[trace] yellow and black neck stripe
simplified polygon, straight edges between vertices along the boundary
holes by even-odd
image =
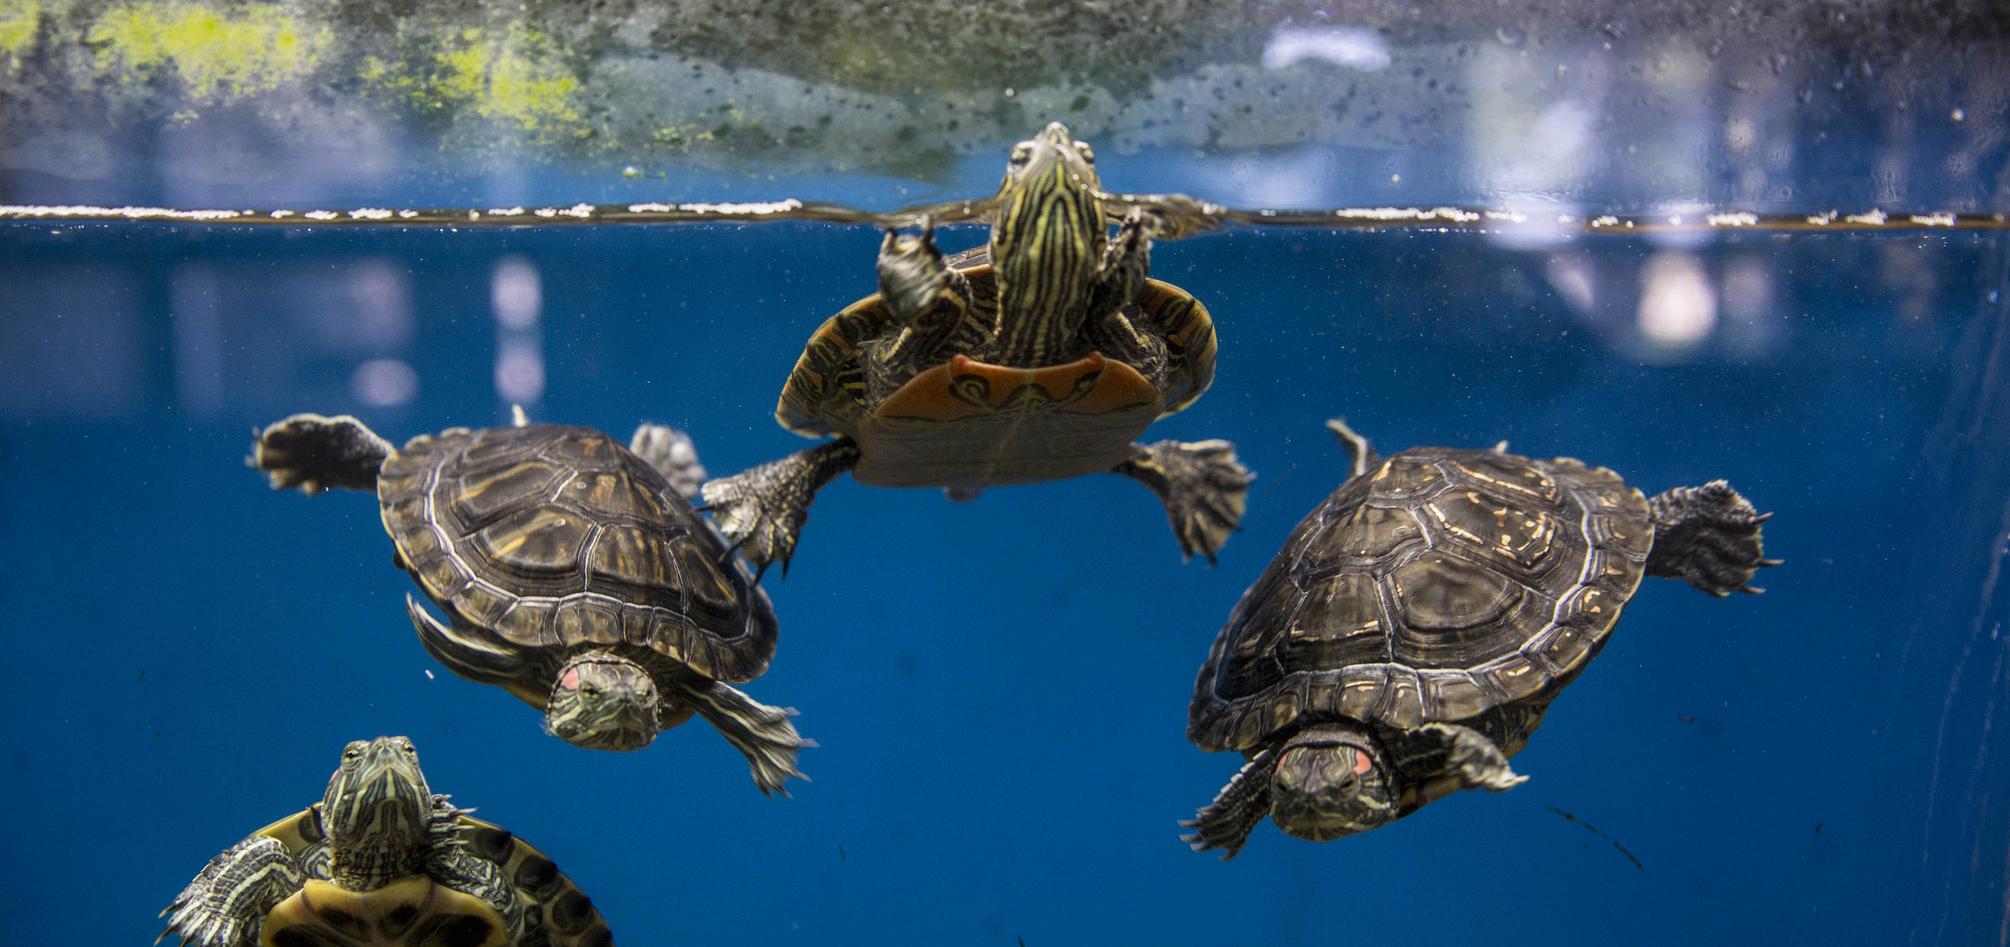
[[[336,883],[351,890],[368,891],[382,886],[395,878],[415,873],[424,862],[432,840],[434,805],[411,742],[402,736],[350,742],[324,796],[322,813],[331,848],[330,875]]]
[[[1099,183],[1088,147],[1074,141],[1063,126],[1055,122],[1034,138],[1015,147],[999,194],[1000,204],[989,247],[998,293],[998,308],[990,360],[1013,367],[1040,367],[1081,357],[1089,302],[1099,277],[1107,240]]]

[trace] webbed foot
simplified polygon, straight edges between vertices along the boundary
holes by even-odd
[[[692,440],[685,432],[663,425],[643,422],[634,433],[628,448],[663,475],[677,492],[688,501],[696,497],[708,474],[699,459]]]
[[[945,290],[953,292],[962,289],[967,296],[967,289],[947,265],[933,238],[933,221],[924,219],[920,235],[910,237],[888,228],[875,265],[882,299],[889,313],[902,325],[910,324],[930,309]]]
[[[739,548],[741,555],[758,570],[780,561],[785,576],[815,492],[836,475],[856,464],[860,454],[851,439],[842,438],[727,477],[705,482],[702,495],[721,533]]]
[[[1198,442],[1161,441],[1148,445],[1132,444],[1130,457],[1113,469],[1146,485],[1162,500],[1185,559],[1198,552],[1214,563],[1216,553],[1238,526],[1246,508],[1247,487],[1256,477],[1236,460],[1233,443],[1217,439]]]
[[[798,751],[816,746],[815,742],[802,737],[789,720],[797,714],[793,709],[769,706],[758,702],[739,690],[720,682],[706,682],[705,686],[692,688],[686,691],[697,713],[708,721],[748,759],[754,780],[762,793],[789,795],[784,785],[789,778],[809,780],[796,766]]]
[[[1718,479],[1700,487],[1678,487],[1649,498],[1650,515],[1655,524],[1655,537],[1645,568],[1649,575],[1681,578],[1699,590],[1721,598],[1735,591],[1756,594],[1764,591],[1750,584],[1758,569],[1779,565],[1781,560],[1765,559],[1762,538],[1762,525],[1772,514],[1761,514],[1727,482]]]
[[[1209,805],[1197,811],[1194,818],[1179,822],[1182,827],[1194,830],[1181,838],[1196,852],[1220,850],[1224,861],[1234,858],[1255,827],[1271,810],[1269,785],[1275,764],[1275,752],[1266,749],[1248,761],[1231,779]]]
[[[262,835],[253,835],[214,857],[160,915],[167,918],[166,926],[155,943],[172,936],[185,947],[254,947],[259,941],[260,923],[273,908],[302,888],[306,879],[296,863],[286,854],[283,843]]]
[[[1514,788],[1527,781],[1528,777],[1514,772],[1505,756],[1493,742],[1477,731],[1463,726],[1440,723],[1427,723],[1417,729],[1439,736],[1446,741],[1448,756],[1445,769],[1458,777],[1465,786],[1498,792]]]
[[[394,452],[392,446],[352,416],[327,417],[303,412],[284,419],[260,431],[246,465],[265,472],[273,489],[298,488],[311,496],[333,488],[374,490],[380,465]]]

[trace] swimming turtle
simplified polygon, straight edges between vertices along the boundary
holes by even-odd
[[[988,246],[945,260],[927,223],[917,239],[888,231],[876,263],[880,290],[830,317],[811,337],[781,392],[775,417],[792,433],[833,441],[704,485],[703,494],[721,528],[758,567],[780,560],[785,571],[815,492],[841,471],[872,486],[944,486],[955,499],[969,499],[986,486],[1054,480],[1109,470],[1137,479],[1160,496],[1184,555],[1213,554],[1240,522],[1251,477],[1227,441],[1132,443],[1152,421],[1191,405],[1211,383],[1216,352],[1215,328],[1205,307],[1185,290],[1146,276],[1155,217],[1133,209],[1110,238],[1092,149],[1055,122],[1014,149],[999,192]]]
[[[759,703],[725,683],[749,681],[765,670],[776,649],[777,626],[770,602],[727,545],[671,484],[701,477],[689,438],[660,425],[641,425],[628,449],[592,428],[527,423],[519,409],[514,426],[421,435],[397,450],[354,418],[298,414],[263,429],[249,463],[267,473],[274,489],[297,487],[311,495],[333,487],[375,490],[396,551],[394,559],[451,618],[443,624],[407,595],[407,611],[426,649],[455,672],[479,682],[499,685],[546,714],[546,729],[577,746],[613,750],[636,750],[697,712],[747,757],[762,792],[777,791],[796,771],[796,750],[807,745],[789,721],[792,711]]]
[[[363,947],[605,947],[613,942],[607,925],[585,894],[542,853],[499,826],[475,818],[429,789],[411,741],[401,736],[349,742],[320,802],[263,828],[215,857],[161,914],[169,920],[160,938],[174,937],[185,947]]]
[[[1767,518],[1722,480],[1645,497],[1611,471],[1567,458],[1540,460],[1508,454],[1504,443],[1489,452],[1425,447],[1382,458],[1342,422],[1328,422],[1352,456],[1351,476],[1301,522],[1233,611],[1199,674],[1189,712],[1188,737],[1205,751],[1241,750],[1248,762],[1187,826],[1190,846],[1233,856],[1266,813],[1292,836],[1320,841],[1375,828],[1460,788],[1508,789],[1525,780],[1507,764],[1534,732],[1551,702],[1599,651],[1643,575],[1679,577],[1710,595],[1762,591],[1749,584],[1758,568],[1779,564],[1763,557],[1761,525]]]

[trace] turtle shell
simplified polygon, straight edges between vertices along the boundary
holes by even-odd
[[[1543,461],[1498,452],[1421,448],[1397,454],[1345,483],[1301,521],[1274,560],[1236,606],[1199,675],[1189,714],[1189,737],[1205,750],[1254,749],[1305,722],[1346,719],[1406,731],[1428,722],[1463,722],[1495,737],[1512,753],[1533,730],[1548,702],[1600,649],[1641,579],[1654,534],[1646,500],[1611,471],[1565,458]]]
[[[511,886],[524,910],[524,938],[512,942],[509,922],[485,900],[440,884],[428,875],[409,875],[369,892],[350,891],[329,881],[326,837],[318,804],[259,829],[256,833],[278,841],[309,877],[304,887],[275,906],[262,921],[261,947],[354,947],[386,945],[401,947],[515,947],[519,944],[558,947],[605,947],[612,944],[610,929],[586,895],[540,851],[497,825],[464,815],[458,816],[463,850],[495,866],[498,877]]]
[[[847,435],[859,443],[862,457],[851,473],[861,483],[886,486],[993,485],[1058,479],[1108,470],[1125,458],[1128,444],[1156,419],[1186,408],[1212,383],[1216,350],[1216,335],[1208,310],[1185,290],[1161,280],[1147,280],[1135,304],[1125,311],[1135,325],[1166,340],[1168,365],[1157,386],[1131,365],[1096,353],[1071,363],[1032,369],[994,365],[961,356],[917,374],[877,405],[868,404],[866,370],[861,360],[866,344],[896,328],[879,295],[868,296],[828,319],[811,337],[783,389],[775,416],[785,428],[805,436]],[[973,306],[980,314],[995,315],[998,296],[990,265],[982,264],[959,269],[971,285]]]
[[[456,429],[413,439],[384,463],[377,484],[384,525],[398,547],[399,559],[431,598],[469,624],[489,630],[508,646],[552,652],[553,664],[579,649],[599,648],[659,669],[666,660],[707,677],[739,683],[763,672],[777,648],[777,624],[769,601],[718,535],[652,466],[597,430],[569,426],[529,425],[479,430]],[[541,697],[549,681],[524,683]]]

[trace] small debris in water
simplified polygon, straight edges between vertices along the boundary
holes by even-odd
[[[1685,724],[1694,724],[1696,719],[1693,715],[1678,713],[1676,716],[1679,721]]]
[[[423,672],[428,679],[432,680],[436,679],[434,673],[429,669],[424,669]]]
[[[1563,818],[1567,821],[1580,826],[1609,843],[1639,870],[1644,870],[1644,863],[1623,845],[1589,823],[1553,805],[1546,805],[1547,809]]]
[[[846,860],[846,853],[844,848],[841,844],[837,846],[838,853],[841,861]]]

